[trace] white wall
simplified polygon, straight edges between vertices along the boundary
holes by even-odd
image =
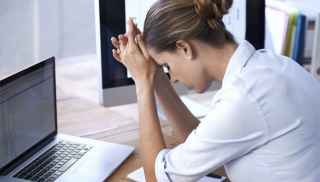
[[[9,73],[13,70],[22,67],[26,64],[30,64],[34,62],[35,55],[34,34],[34,12],[35,8],[33,0],[1,0],[0,7],[0,75]]]
[[[55,56],[58,58],[70,57],[89,54],[95,54],[95,33],[94,10],[94,0],[1,0],[0,5],[0,76],[6,75],[17,71],[25,67],[51,56]]]
[[[95,28],[94,5],[94,0],[61,0],[62,4],[61,16],[62,18],[61,28],[62,34],[61,41],[62,39],[61,46],[62,44],[61,51],[61,57],[70,57],[85,54],[96,54],[95,33]],[[45,1],[51,1],[47,0]]]
[[[61,56],[62,38],[62,29],[61,23],[63,23],[63,18],[61,15],[61,0],[34,0],[36,9],[34,19],[36,20],[35,25],[35,42],[36,60],[40,61],[52,56],[59,57]]]

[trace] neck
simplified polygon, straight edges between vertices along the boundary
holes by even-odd
[[[236,44],[227,43],[229,44],[225,44],[222,48],[215,48],[211,46],[206,46],[206,48],[202,49],[202,50],[204,54],[202,54],[203,58],[202,59],[206,69],[207,75],[213,80],[217,80],[222,81],[226,71],[229,62],[236,49],[239,46]]]

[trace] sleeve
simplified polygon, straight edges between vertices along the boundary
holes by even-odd
[[[170,150],[164,149],[159,153],[155,162],[155,173],[158,181],[165,182],[183,182],[196,181],[225,164],[246,154],[252,150],[265,143],[266,125],[262,117],[256,104],[249,99],[247,94],[232,89],[224,89],[215,101],[214,108],[199,125],[188,137],[185,142]]]

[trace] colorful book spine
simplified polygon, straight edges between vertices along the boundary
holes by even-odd
[[[283,54],[286,56],[290,57],[291,56],[292,48],[292,44],[295,33],[296,28],[296,24],[298,12],[298,10],[291,8],[289,9],[288,7],[287,11],[289,15],[288,27],[286,39],[286,43]]]
[[[302,65],[303,63],[303,53],[305,40],[306,26],[305,27],[306,21],[306,17],[304,14],[300,13],[297,17],[296,30],[293,43],[293,48],[292,55],[291,57],[300,64]]]

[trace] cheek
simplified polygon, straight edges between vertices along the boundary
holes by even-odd
[[[203,71],[199,65],[191,64],[174,64],[170,65],[171,69],[170,75],[173,77],[171,78],[180,82],[187,87],[196,91],[197,92],[202,92],[206,90],[210,86],[210,82],[203,72]]]
[[[181,81],[181,78],[183,78],[183,76],[185,73],[184,74],[184,69],[174,64],[169,64],[170,69],[169,72],[171,76],[173,79],[178,79],[176,80]]]

